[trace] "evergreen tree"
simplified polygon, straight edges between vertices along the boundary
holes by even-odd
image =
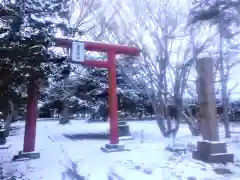
[[[45,84],[49,75],[50,75],[57,66],[51,62],[59,58],[47,50],[52,46],[57,29],[65,27],[63,23],[54,23],[56,18],[64,19],[66,15],[65,7],[68,1],[66,0],[48,0],[44,1],[34,0],[29,1],[27,0],[12,1],[8,0],[1,3],[0,8],[0,20],[3,25],[0,31],[1,35],[0,40],[0,49],[1,53],[0,68],[0,98],[7,101],[12,101],[16,104],[20,103],[21,97],[25,97],[28,84],[32,81],[38,79]],[[20,98],[16,98],[17,95]]]

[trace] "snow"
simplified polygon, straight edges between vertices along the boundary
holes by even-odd
[[[214,144],[225,143],[225,141],[213,141],[203,140],[200,142],[204,142]]]
[[[0,149],[0,170],[2,166],[5,175],[10,176],[14,176],[18,179],[43,180],[62,180],[65,175],[66,179],[83,179],[82,176],[91,180],[103,180],[108,179],[108,175],[115,175],[115,179],[122,179],[126,180],[141,179],[151,180],[160,179],[169,179],[173,180],[182,179],[211,179],[228,179],[228,180],[240,178],[240,169],[238,164],[240,155],[238,133],[234,133],[232,139],[227,140],[229,152],[234,152],[236,161],[235,164],[221,165],[203,163],[203,162],[192,159],[191,152],[181,153],[174,153],[164,150],[168,145],[172,143],[172,138],[163,138],[160,133],[155,121],[133,122],[129,122],[130,128],[134,139],[121,141],[131,150],[126,152],[104,153],[99,149],[109,142],[103,137],[96,139],[91,138],[88,134],[98,133],[102,132],[103,134],[107,132],[109,128],[107,123],[85,123],[82,121],[73,120],[70,124],[64,126],[57,124],[57,121],[48,121],[40,120],[37,125],[36,151],[41,153],[41,158],[36,160],[11,162],[12,157],[18,153],[22,149],[24,130],[24,122],[19,122],[12,124],[12,130],[7,142],[12,146],[8,149]],[[186,125],[182,125],[178,136],[176,139],[176,144],[181,145],[189,149],[195,146],[196,142],[201,137],[192,137]],[[221,175],[214,172],[214,168],[226,168],[231,170],[234,174],[226,175]],[[239,132],[236,125],[233,128],[234,132]],[[222,126],[220,135],[223,136]]]

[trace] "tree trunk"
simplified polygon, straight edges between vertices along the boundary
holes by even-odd
[[[50,118],[54,118],[54,113],[55,115],[54,111],[56,110],[53,109],[48,110],[50,111]]]
[[[200,125],[197,119],[196,119],[192,116],[189,117],[186,115],[187,114],[183,112],[182,114],[185,120],[188,125],[190,131],[193,136],[199,136],[200,134]]]
[[[173,119],[169,116],[164,115],[164,112],[161,112],[161,109],[163,108],[154,108],[155,110],[156,117],[156,121],[161,133],[164,137],[168,137],[173,136],[175,137],[179,129],[180,125],[180,120],[179,122],[177,118]],[[173,124],[175,121],[175,126],[173,126]]]
[[[18,119],[18,107],[14,104],[13,103],[13,107],[12,118],[12,122],[16,122]]]
[[[7,129],[7,131],[10,127],[13,115],[13,113],[9,113],[5,115],[4,116],[4,129]]]
[[[62,114],[60,120],[60,122],[59,123],[64,125],[65,124],[69,123],[69,116],[68,101],[66,100],[64,100],[63,104],[63,108],[61,114]]]
[[[69,102],[67,97],[66,96],[63,100],[63,108],[61,114],[60,122],[59,123],[64,125],[65,124],[69,123]],[[67,88],[66,86],[69,79],[67,78],[69,77],[65,77],[65,79],[63,81],[63,87],[65,91]]]
[[[5,116],[4,121],[4,128],[6,131],[7,136],[9,136],[10,129],[13,116],[13,114],[14,113],[10,112]]]
[[[170,122],[172,122],[171,126],[172,128],[170,129],[169,130],[165,122],[166,120],[165,118],[157,116],[156,120],[161,133],[164,137],[168,137],[173,136],[175,137],[179,129],[180,125],[180,124],[175,118],[176,124],[173,128],[173,123],[174,121],[172,118]],[[170,118],[169,116],[168,118]]]
[[[220,69],[221,87],[221,91],[223,107],[223,119],[225,132],[225,136],[226,138],[230,138],[231,137],[229,121],[228,110],[228,101],[227,84],[227,80],[225,75],[224,68],[223,51],[222,53],[223,47],[223,40],[221,33],[222,34],[220,31]]]
[[[4,113],[4,128],[7,132],[8,135],[9,133],[10,127],[12,122],[13,116],[13,107],[14,109],[13,104],[11,101],[9,101],[8,108],[7,107]]]

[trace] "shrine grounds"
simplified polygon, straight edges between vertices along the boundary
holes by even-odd
[[[228,151],[234,153],[235,157],[235,163],[226,165],[216,164],[210,164],[192,159],[192,151],[196,146],[196,142],[202,137],[193,137],[188,129],[187,125],[182,124],[176,139],[176,146],[186,149],[185,151],[175,152],[169,152],[165,147],[172,146],[173,142],[172,138],[163,138],[159,130],[155,121],[128,122],[134,140],[121,140],[131,151],[108,153],[103,152],[99,149],[109,142],[107,133],[110,125],[106,122],[92,123],[87,123],[81,120],[72,120],[70,124],[64,125],[59,125],[57,121],[51,120],[38,120],[37,128],[36,151],[41,153],[40,159],[33,160],[17,161],[12,162],[12,158],[22,149],[24,133],[24,122],[19,121],[11,125],[11,129],[7,144],[11,146],[7,149],[0,148],[0,179],[23,180],[66,180],[71,179],[82,180],[86,179],[93,180],[106,180],[111,178],[115,180],[132,180],[136,179],[153,180],[167,179],[176,180],[182,179],[183,180],[209,180],[240,179],[240,124],[231,124],[232,138],[227,140],[223,138],[224,134],[223,128],[220,124],[220,132],[221,140],[226,140],[228,145]]]

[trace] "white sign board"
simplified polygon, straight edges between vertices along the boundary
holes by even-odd
[[[77,62],[83,62],[84,60],[84,43],[80,42],[73,42],[72,45],[72,61]]]

